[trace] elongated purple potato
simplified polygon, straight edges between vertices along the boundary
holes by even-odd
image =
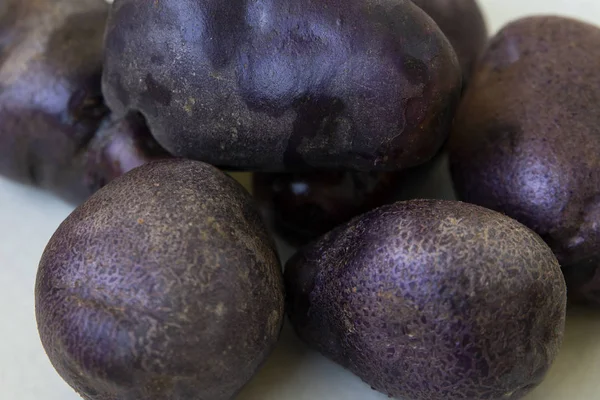
[[[170,1],[116,0],[112,9],[107,35],[103,80],[103,90],[110,108],[119,115],[135,112],[143,113],[157,141],[175,155],[198,159],[220,167],[269,171],[330,169],[375,170],[397,170],[426,162],[438,151],[447,136],[461,88],[460,66],[451,45],[433,21],[409,0],[256,0],[190,0]]]
[[[36,314],[41,341],[56,371],[86,400],[230,400],[254,374],[276,344],[283,323],[284,295],[281,268],[275,249],[250,196],[238,183],[212,166],[188,160],[168,160],[146,164],[111,182],[74,211],[61,225],[51,239],[41,259],[36,285]]]
[[[502,214],[472,204],[437,200],[413,200],[382,207],[354,219],[300,250],[286,265],[285,276],[288,311],[291,321],[300,337],[315,349],[352,371],[374,388],[393,397],[412,400],[512,400],[521,398],[542,381],[559,350],[563,336],[566,310],[566,287],[559,265],[551,250],[536,233]]]
[[[104,30],[108,15],[108,5],[103,0],[2,0],[0,11],[0,174],[17,181],[35,185],[50,190],[69,201],[79,203],[113,178],[152,159],[167,156],[149,133],[141,116],[132,114],[124,118],[114,118],[104,103],[101,91],[101,78]]]
[[[600,305],[600,121],[600,74],[597,69],[600,58],[600,28],[581,21],[563,17],[540,16],[521,19],[508,24],[493,38],[474,74],[457,114],[449,145],[452,174],[459,198],[509,215],[537,232],[549,245],[566,271],[572,299]]]

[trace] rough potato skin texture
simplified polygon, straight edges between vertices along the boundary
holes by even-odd
[[[439,200],[413,200],[382,207],[356,218],[299,251],[286,265],[285,278],[290,319],[301,338],[328,357],[352,371],[375,389],[397,398],[411,400],[500,400],[521,398],[541,381],[558,352],[563,337],[566,303],[566,287],[558,262],[546,244],[536,234],[517,222],[498,213],[470,204]]]
[[[0,174],[17,181],[38,186],[52,191],[68,201],[79,203],[113,178],[164,153],[149,133],[141,117],[135,115],[119,120],[113,119],[101,96],[101,75],[104,31],[108,15],[108,4],[101,0],[2,0],[0,11]]]
[[[46,352],[59,374],[87,400],[224,400],[232,398],[253,375],[275,345],[282,325],[284,309],[283,280],[273,241],[268,235],[250,196],[237,182],[207,164],[185,160],[167,160],[147,164],[113,181],[78,208],[63,222],[48,244],[40,263],[36,286],[36,314],[40,336]]]
[[[463,83],[466,83],[478,58],[485,48],[488,38],[488,32],[485,19],[477,1],[475,0],[411,0],[418,6],[424,10],[439,26],[451,43],[458,57],[463,73]]]
[[[580,264],[586,269],[600,266],[600,128],[600,78],[597,61],[600,57],[600,29],[579,21],[561,17],[532,17],[513,22],[502,29],[493,40],[478,66],[458,111],[449,144],[452,175],[459,195],[463,200],[500,211],[518,220],[538,233],[551,247],[564,268],[573,268]],[[597,290],[583,295],[600,304]],[[568,294],[575,296],[578,289],[574,287]]]
[[[396,170],[425,162],[437,152],[447,136],[461,88],[461,72],[454,50],[437,25],[409,0],[231,0],[189,0],[171,1],[115,0],[107,29],[103,82],[103,92],[111,109],[120,115],[139,110],[146,118],[151,131],[161,145],[175,155],[204,161],[219,167],[268,171],[300,171],[320,169]]]

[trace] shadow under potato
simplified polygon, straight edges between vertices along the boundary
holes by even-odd
[[[310,400],[342,399],[347,400],[366,400],[366,396],[371,400],[387,400],[387,396],[374,390],[349,371],[329,360],[310,348],[297,337],[289,321],[286,319],[280,340],[276,348],[260,371],[238,395],[234,400],[276,400],[287,399]]]
[[[598,395],[598,386],[588,383],[597,381],[597,375],[600,364],[600,345],[598,347],[600,327],[600,310],[587,308],[579,306],[569,306],[567,310],[566,328],[563,344],[556,360],[542,384],[528,395],[524,400],[547,400],[548,398],[565,399],[573,398],[573,390],[577,393],[576,399],[596,399]]]
[[[295,334],[287,319],[277,347],[260,371],[235,399],[240,400],[278,400],[292,398],[300,400],[327,400],[328,396],[335,393],[334,399],[355,400],[384,400],[388,397],[371,389],[356,376],[307,347]],[[556,360],[543,383],[526,396],[524,400],[546,400],[550,398],[571,398],[574,386],[579,390],[587,382],[594,379],[597,370],[589,366],[600,366],[600,348],[597,344],[600,327],[600,311],[577,307],[570,307],[567,311],[566,329],[562,347]],[[586,399],[594,399],[596,394],[594,385],[590,385]]]

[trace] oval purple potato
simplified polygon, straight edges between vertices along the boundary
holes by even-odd
[[[84,398],[93,400],[229,400],[251,378],[276,344],[283,323],[284,295],[281,268],[272,239],[268,235],[250,196],[238,183],[212,166],[188,160],[166,160],[147,164],[111,182],[74,211],[61,225],[51,239],[41,259],[36,285],[36,314],[41,341],[52,363],[60,375]]]
[[[205,161],[223,168],[262,170],[270,172],[324,169],[379,170],[397,170],[426,162],[437,152],[447,136],[461,88],[460,66],[451,45],[433,21],[410,1],[338,0],[333,1],[281,0],[235,1],[195,0],[168,1],[116,0],[112,9],[107,35],[103,91],[112,110],[121,116],[133,111],[143,113],[157,141],[175,155]]]
[[[519,399],[541,382],[559,350],[563,336],[566,310],[566,287],[558,262],[550,249],[537,234],[510,218],[475,205],[443,200],[413,200],[382,207],[354,219],[300,250],[286,265],[285,276],[289,317],[299,336],[318,351],[355,373],[375,389],[393,397],[414,400],[496,400]]]
[[[487,25],[485,19],[477,1],[475,0],[411,0],[417,5],[425,11],[439,26],[451,43],[458,57],[463,73],[463,80],[466,82],[471,74],[472,70],[477,59],[483,51],[486,45],[488,37]]]
[[[108,5],[102,0],[61,0],[47,1],[25,0],[2,0],[3,5],[0,9],[0,174],[17,181],[36,185],[50,190],[69,201],[79,203],[108,181],[136,166],[166,154],[149,133],[140,115],[131,115],[118,120],[111,116],[101,94],[101,75],[104,31],[108,15]]]
[[[567,277],[577,277],[578,282],[569,293],[573,297],[587,298],[598,304],[598,293],[586,293],[583,276],[595,276],[591,269],[600,267],[600,125],[600,74],[597,69],[600,56],[600,28],[576,20],[560,17],[532,17],[513,22],[499,32],[479,64],[457,114],[454,129],[449,142],[451,167],[458,194],[463,200],[503,212],[535,230],[551,247],[563,267],[573,269]],[[585,292],[580,296],[576,294],[580,287]],[[578,265],[584,270],[577,274]]]

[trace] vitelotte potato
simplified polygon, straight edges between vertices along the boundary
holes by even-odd
[[[101,75],[104,31],[109,7],[103,0],[59,0],[47,1],[25,0],[3,0],[0,9],[0,174],[15,180],[49,189],[69,201],[79,203],[113,178],[156,157],[164,157],[165,153],[150,135],[141,116],[133,114],[121,119],[113,118],[104,103],[101,93]]]
[[[499,213],[466,203],[434,200],[413,200],[382,207],[356,218],[299,251],[286,265],[285,278],[290,319],[301,338],[328,357],[354,372],[374,388],[398,399],[415,400],[518,400],[540,383],[557,354],[563,337],[566,303],[566,286],[556,258],[539,236],[521,224]]]
[[[112,10],[107,34],[103,90],[109,106],[120,116],[133,111],[143,113],[157,141],[173,154],[201,160],[225,168],[265,170],[269,171],[329,169],[395,170],[426,162],[436,153],[446,138],[461,88],[461,70],[452,47],[435,23],[409,0],[334,0],[231,1],[201,0],[162,1],[116,0]]]
[[[74,211],[61,225],[51,239],[41,260],[36,283],[36,313],[40,337],[51,362],[62,377],[87,400],[227,400],[232,398],[257,370],[275,345],[282,325],[284,296],[281,269],[274,246],[248,193],[231,178],[207,164],[185,160],[171,160],[146,164],[111,182]]]
[[[600,55],[600,28],[564,17],[531,17],[516,21],[503,28],[493,40],[477,69],[458,112],[449,144],[451,167],[458,194],[464,200],[503,212],[535,230],[550,245],[562,266],[569,270],[570,296],[600,304],[599,281],[591,282],[600,263],[600,107],[600,75],[597,66]]]

